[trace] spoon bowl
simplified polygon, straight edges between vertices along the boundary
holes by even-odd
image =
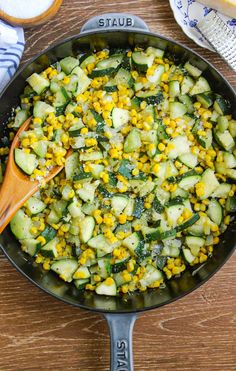
[[[33,117],[30,117],[24,122],[16,134],[13,141],[10,149],[8,161],[3,183],[0,190],[0,233],[2,232],[9,222],[14,215],[34,193],[38,191],[40,187],[40,183],[38,180],[32,181],[29,176],[23,173],[18,167],[15,162],[14,155],[14,150],[19,147],[19,139],[20,135],[23,131],[27,130],[31,123]],[[56,176],[65,166],[54,166],[44,178],[44,182],[46,183]],[[69,149],[67,156],[72,152]]]

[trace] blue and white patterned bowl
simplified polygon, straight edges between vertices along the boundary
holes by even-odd
[[[199,45],[203,47],[213,51],[212,47],[208,43],[202,36],[196,27],[198,22],[208,14],[211,9],[201,4],[195,0],[169,0],[172,9],[174,14],[175,19],[182,29],[185,34]],[[219,13],[219,14],[224,21],[233,32],[236,33],[236,19],[233,19]]]

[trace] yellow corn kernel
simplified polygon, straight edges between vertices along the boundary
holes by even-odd
[[[115,158],[119,159],[120,155],[119,151],[117,149],[113,148],[109,150],[109,155],[110,153],[111,158]]]
[[[225,225],[229,225],[230,221],[230,216],[229,215],[224,218],[224,223]]]
[[[229,193],[230,198],[231,197],[234,196],[234,191],[232,189]]]
[[[176,258],[174,261],[175,266],[176,266],[180,267],[182,262],[180,258]]]
[[[200,204],[196,203],[194,206],[194,210],[196,211],[200,211]]]
[[[218,200],[220,201],[219,202],[222,206],[225,205],[226,201],[226,200],[222,198]]]
[[[58,73],[57,70],[54,69],[48,76],[50,80],[51,79],[56,76],[57,76]]]
[[[175,276],[176,275],[180,273],[180,268],[175,266],[174,268],[173,266],[172,272]]]
[[[202,137],[206,136],[206,132],[202,130],[198,130],[197,134],[200,136],[204,136]]]
[[[201,254],[199,259],[200,263],[202,263],[206,261],[208,257],[206,256],[208,255],[202,254]]]
[[[22,147],[26,147],[30,145],[30,140],[28,138],[24,138],[21,142]]]
[[[87,134],[88,132],[88,128],[87,127],[83,127],[80,132],[82,134]]]
[[[159,143],[158,145],[158,149],[161,151],[164,151],[165,149],[165,145],[163,143]]]
[[[126,232],[121,231],[117,232],[116,236],[119,240],[123,240],[126,236],[125,233]]]
[[[62,232],[68,232],[70,227],[68,227],[70,226],[65,224],[61,226],[60,229]]]
[[[102,211],[101,213],[101,210],[97,209],[95,211],[94,209],[93,216],[95,217],[101,215]]]
[[[178,188],[177,184],[170,184],[169,188],[170,186],[169,190],[170,189],[171,194],[172,193],[175,192],[177,189]]]
[[[132,169],[132,175],[137,176],[139,174],[139,170],[138,169],[134,169],[133,171]]]
[[[200,174],[203,172],[203,168],[199,166],[194,169]]]
[[[114,283],[114,282],[113,278],[109,277],[105,280],[105,284],[109,286],[113,285]]]
[[[82,188],[82,185],[79,183],[74,183],[74,187],[77,191],[78,190]]]
[[[28,153],[29,154],[30,153],[30,149],[27,149],[25,148],[23,149],[24,153]]]
[[[122,293],[126,294],[127,292],[128,294],[128,286],[126,285],[122,285],[121,288]]]
[[[212,253],[214,248],[212,247],[214,246],[208,246],[208,248],[207,248],[209,253]]]
[[[37,241],[38,241],[42,244],[40,245],[45,245],[46,244],[46,240],[43,236],[39,236],[38,238],[37,236]]]
[[[208,120],[209,118],[210,116],[211,118],[211,111],[207,110],[204,112],[203,111],[202,117],[204,120]]]
[[[77,272],[75,272],[73,278],[78,279],[82,279],[86,278],[86,276],[85,272],[79,271]]]
[[[57,229],[58,231],[59,227],[57,224],[53,223],[52,226],[56,231]]]
[[[63,83],[67,85],[68,84],[70,83],[70,77],[66,76],[65,78],[64,76]]]
[[[168,81],[169,74],[165,72],[165,73],[162,74],[161,80],[165,82],[166,81]]]
[[[85,289],[87,290],[94,291],[95,290],[95,286],[94,286],[90,284],[86,284]]]
[[[98,216],[95,217],[97,224],[101,224],[103,222],[103,218],[102,217],[98,215]]]
[[[198,188],[197,190],[196,188],[196,193],[198,197],[200,197],[204,195],[204,189],[202,188]]]
[[[184,219],[183,216],[180,216],[177,221],[179,225],[180,224],[183,223]]]
[[[41,125],[42,123],[42,119],[37,117],[33,119],[33,123],[36,124],[37,124]]]
[[[128,188],[127,186],[124,186],[120,189],[119,190],[120,193],[124,193],[127,192]]]
[[[151,125],[146,122],[144,122],[143,124],[143,128],[146,132],[147,131],[151,130]]]
[[[30,232],[34,234],[37,234],[38,230],[37,228],[33,226],[33,227],[30,228]]]
[[[131,280],[131,275],[127,272],[129,271],[123,271],[122,274],[122,276],[126,282],[132,281]]]
[[[89,138],[85,140],[85,145],[88,146],[88,147],[97,145],[97,140],[94,138]]]
[[[38,231],[44,231],[45,227],[46,227],[44,222],[41,222],[41,223],[38,229],[40,230]]]
[[[199,263],[199,259],[197,256],[195,259],[191,264],[192,265],[198,264]]]
[[[200,210],[204,212],[205,210],[206,212],[206,206],[203,204],[200,205]]]
[[[74,190],[71,190],[68,194],[68,198],[70,199],[74,197],[75,195],[75,194]]]
[[[127,264],[127,268],[128,272],[132,272],[134,269],[135,261],[131,259],[131,261],[130,259],[128,263]]]
[[[43,269],[48,270],[50,270],[50,263],[47,261],[46,260],[43,264]]]
[[[144,206],[146,209],[150,209],[151,208],[151,204],[149,202],[145,202],[144,205]]]
[[[126,214],[122,214],[118,216],[118,220],[120,224],[125,224],[127,220],[127,215]]]
[[[109,177],[108,173],[104,173],[102,176],[102,178],[104,182],[104,183],[108,183],[109,181]]]
[[[155,148],[156,148],[154,143],[152,143],[148,145],[148,150],[151,151],[155,150]]]
[[[106,214],[105,213],[103,220],[105,225],[106,224],[108,226],[113,226],[114,224],[113,217],[112,219],[112,214],[108,214],[110,213]]]
[[[165,268],[163,269],[166,275],[167,279],[170,279],[172,277],[172,273],[169,269]]]
[[[219,229],[220,228],[216,225],[211,225],[210,229],[211,229],[212,232],[217,232]]]
[[[61,137],[61,140],[63,144],[67,144],[69,141],[69,136],[67,134],[63,134]]]
[[[160,167],[160,165],[159,164],[155,164],[153,167],[152,171],[155,173],[157,173],[159,171]]]

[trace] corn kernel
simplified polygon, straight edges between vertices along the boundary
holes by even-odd
[[[126,214],[122,214],[117,217],[119,218],[117,218],[120,224],[125,224],[127,220],[127,215]]]
[[[109,286],[113,285],[114,283],[114,282],[113,278],[109,277],[105,280],[105,284]]]
[[[165,145],[163,143],[159,143],[158,145],[158,149],[161,151],[164,151],[165,149]]]

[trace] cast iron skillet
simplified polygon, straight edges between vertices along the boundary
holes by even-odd
[[[111,370],[116,371],[133,371],[132,352],[132,329],[138,312],[157,308],[180,298],[194,290],[209,279],[225,262],[233,252],[236,244],[236,224],[232,223],[223,237],[213,256],[199,269],[185,271],[181,277],[169,280],[164,289],[157,289],[121,297],[109,297],[99,296],[92,292],[79,291],[73,286],[62,281],[52,272],[47,272],[34,263],[33,259],[21,251],[19,244],[13,236],[8,227],[0,236],[0,245],[5,254],[15,267],[34,284],[49,294],[67,303],[84,309],[96,311],[102,313],[108,321],[111,337]],[[26,78],[34,72],[39,72],[59,59],[71,55],[77,55],[79,52],[107,47],[125,47],[134,45],[159,47],[168,51],[180,61],[190,60],[193,64],[204,70],[203,74],[211,84],[214,90],[222,94],[231,101],[234,117],[236,117],[236,95],[229,83],[205,60],[189,49],[173,41],[149,32],[147,25],[140,18],[127,14],[119,14],[113,13],[95,17],[84,25],[80,34],[56,44],[37,56],[18,72],[2,94],[0,102],[0,138],[4,137],[5,123],[12,108],[19,103],[19,96],[23,90]]]

